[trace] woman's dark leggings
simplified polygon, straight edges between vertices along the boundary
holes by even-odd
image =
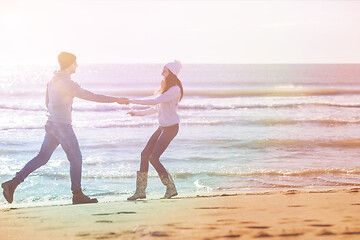
[[[143,150],[141,154],[141,158],[140,171],[143,172],[148,172],[149,162],[151,163],[159,175],[165,175],[166,171],[164,167],[160,162],[159,159],[162,154],[177,134],[179,129],[179,124],[178,124],[167,127],[159,127],[151,137]]]

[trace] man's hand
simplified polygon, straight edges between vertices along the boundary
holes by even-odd
[[[123,104],[127,105],[132,102],[127,98],[116,98],[116,102],[119,104]]]

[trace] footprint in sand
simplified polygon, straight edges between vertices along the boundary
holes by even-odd
[[[224,197],[227,196],[237,196],[237,194],[221,194],[220,196]]]
[[[121,236],[121,235],[120,233],[111,232],[103,234],[98,237],[95,238],[97,239],[104,239],[115,238]]]
[[[105,213],[91,214],[94,216],[104,216],[118,214],[136,214],[136,212],[118,212],[114,213]]]
[[[278,235],[281,237],[286,237],[299,236],[304,234],[302,233],[292,233],[288,234],[284,234]]]
[[[360,231],[356,232],[347,232],[341,233],[344,235],[359,235],[360,233]]]
[[[172,223],[165,224],[166,226],[170,226],[170,227],[180,224],[182,224],[182,222],[176,222]]]
[[[166,232],[154,231],[156,232],[152,232],[151,235],[152,236],[160,237],[164,237],[169,236]]]
[[[273,237],[273,236],[265,232],[261,232],[259,233],[253,237],[257,238],[260,238]]]
[[[80,233],[75,236],[82,237],[87,237],[91,235],[88,233]]]
[[[236,220],[233,219],[221,219],[217,220],[217,222],[232,222]]]
[[[296,190],[289,190],[285,192],[285,195],[294,194],[296,194],[300,192]]]
[[[360,191],[360,188],[352,188],[347,192],[350,193],[356,193]]]
[[[334,233],[329,231],[325,231],[317,235],[320,236],[324,236],[337,235]]]
[[[235,234],[232,234],[223,236],[221,237],[225,238],[237,238],[241,237],[241,235]]]
[[[331,190],[323,190],[309,191],[309,193],[334,193],[337,191],[333,190],[329,189]]]
[[[253,229],[267,229],[271,227],[266,226],[249,226],[246,228]]]
[[[321,220],[311,219],[305,219],[304,222],[318,222]]]
[[[331,224],[313,224],[308,226],[317,227],[330,227],[334,225]]]

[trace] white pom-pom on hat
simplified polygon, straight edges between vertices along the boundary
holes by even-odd
[[[174,75],[178,75],[178,74],[180,71],[182,67],[182,65],[180,61],[176,60],[172,61],[174,62],[170,62],[166,64],[165,63],[165,67],[167,67]]]

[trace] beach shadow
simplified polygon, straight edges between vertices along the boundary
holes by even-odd
[[[161,202],[168,202],[166,203],[171,202],[178,202],[176,201],[180,199],[175,198],[171,198],[171,200],[169,199],[161,199]]]
[[[134,201],[127,200],[123,202],[131,202],[135,204],[142,203],[148,203],[148,200],[140,199],[138,199]]]

